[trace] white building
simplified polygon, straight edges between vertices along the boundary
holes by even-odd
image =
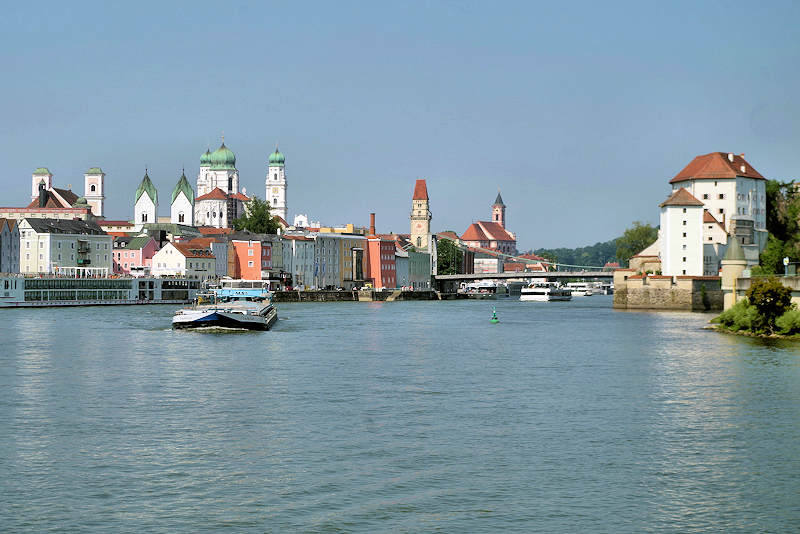
[[[19,273],[20,265],[20,236],[19,225],[17,221],[13,219],[0,219],[0,273]]]
[[[93,275],[108,275],[112,270],[112,261],[113,237],[107,234],[93,221],[26,218],[19,222],[20,244],[20,273],[61,273]]]
[[[661,231],[660,241],[662,274],[666,276],[702,276],[704,272],[703,249],[703,221],[704,205],[683,187],[676,191],[664,202],[660,205],[661,209],[660,219]]]
[[[268,170],[265,182],[265,196],[266,202],[270,205],[271,213],[281,217],[284,221],[288,221],[287,216],[287,185],[285,173],[285,157],[276,147],[275,152],[270,154]]]
[[[207,151],[201,157],[201,161],[200,168],[197,180],[197,193],[198,197],[207,194],[217,188],[228,194],[237,193],[239,190],[239,173],[235,166],[236,162],[235,154],[224,145],[224,139],[219,149],[213,152]]]
[[[105,174],[100,167],[92,167],[84,174],[85,190],[84,196],[88,204],[91,208],[92,214],[97,217],[104,217],[104,180]]]
[[[134,214],[134,227],[136,231],[140,230],[143,224],[157,223],[158,198],[156,189],[146,172],[142,180],[135,193]]]
[[[766,245],[766,179],[751,166],[744,158],[744,154],[737,155],[732,153],[715,152],[696,157],[670,181],[673,193],[683,187],[693,196],[702,202],[711,215],[722,224],[726,232],[731,233],[738,221],[746,221],[740,224],[753,227],[753,243],[757,245],[760,252]]]
[[[229,228],[233,227],[233,221],[242,216],[245,212],[245,204],[251,200],[242,193],[236,193],[228,194],[219,188],[215,188],[210,192],[195,199],[195,212],[194,221],[196,226],[207,226],[219,228]]]
[[[216,258],[209,249],[193,247],[185,244],[168,243],[153,256],[151,264],[151,274],[156,277],[171,276],[178,276],[200,280],[216,278]]]
[[[195,194],[186,177],[184,171],[172,192],[171,205],[170,222],[174,224],[180,224],[190,226],[194,226],[194,212]]]

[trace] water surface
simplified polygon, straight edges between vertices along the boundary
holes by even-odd
[[[561,304],[508,301],[280,304],[280,320],[272,332],[215,334],[169,330],[172,306],[0,310],[0,529],[4,532],[78,531],[83,532],[353,532],[533,532],[786,532],[800,529],[800,345],[723,335],[701,329],[710,316],[700,314],[616,312],[610,308],[610,297],[595,296]],[[489,325],[492,306],[496,306],[501,324]]]

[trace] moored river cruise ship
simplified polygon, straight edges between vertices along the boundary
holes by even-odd
[[[0,274],[0,308],[105,305],[156,304],[179,304],[189,302],[194,299],[200,286],[200,281],[184,278],[129,278],[107,277],[62,277],[50,275],[35,277],[12,274]]]

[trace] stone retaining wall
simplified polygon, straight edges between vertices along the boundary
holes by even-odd
[[[635,275],[632,271],[621,271],[615,273],[614,308],[621,309],[643,309],[699,311],[719,311],[723,309],[723,294],[719,277],[700,277],[680,276],[676,277]],[[705,288],[705,302],[703,295],[703,288]]]

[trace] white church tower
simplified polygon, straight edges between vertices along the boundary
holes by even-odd
[[[92,167],[84,174],[85,182],[85,197],[93,215],[97,217],[104,217],[104,180],[105,174],[100,167]]]
[[[210,179],[209,175],[211,164],[211,153],[209,148],[200,158],[200,167],[197,179],[197,195],[200,196],[209,192],[213,189],[210,185]]]
[[[271,214],[280,216],[285,222],[287,219],[287,184],[285,174],[285,158],[283,154],[279,152],[277,146],[275,151],[270,154],[268,170],[266,178],[265,199],[270,206]]]
[[[185,175],[184,171],[174,188],[171,197],[171,204],[170,219],[171,223],[192,226],[194,225],[194,206],[195,194]]]
[[[39,167],[32,173],[32,179],[31,202],[39,198],[39,187],[40,183],[44,182],[45,190],[52,190],[52,183],[53,175],[46,167]]]
[[[158,204],[157,191],[154,185],[146,172],[142,180],[135,193],[134,220],[134,227],[140,230],[143,224],[157,223],[157,212]]]

